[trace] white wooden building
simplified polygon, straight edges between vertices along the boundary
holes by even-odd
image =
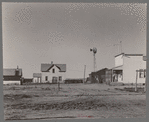
[[[126,83],[134,83],[136,82],[136,78],[137,78],[137,82],[140,83],[145,83],[146,75],[146,60],[143,56],[143,54],[127,54],[121,53],[123,54],[116,55],[115,58],[115,67],[111,70],[113,70],[113,77],[112,81],[114,82],[115,81]],[[136,71],[137,70],[142,70],[142,72],[139,72],[137,76]]]
[[[51,64],[41,64],[41,74],[42,76],[41,77],[42,83],[47,83],[45,82],[54,83],[58,83],[56,82],[64,83],[64,81],[66,77],[66,64],[53,64],[51,61]]]

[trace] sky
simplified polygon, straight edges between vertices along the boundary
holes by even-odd
[[[142,54],[146,55],[146,16],[147,4],[135,3],[131,4],[123,3],[16,3],[2,2],[2,26],[3,60],[3,68],[16,68],[17,64],[23,71],[23,77],[28,78],[32,78],[34,73],[40,73],[41,63],[50,63],[52,62],[58,64],[66,64],[67,69],[66,74],[67,78],[84,78],[84,68],[86,64],[85,78],[93,71],[93,52],[90,51],[91,48],[95,47],[97,48],[96,59],[96,70],[99,70],[103,68],[110,68],[114,67],[114,56],[122,52],[129,54]],[[121,47],[120,45],[120,41],[122,42]]]

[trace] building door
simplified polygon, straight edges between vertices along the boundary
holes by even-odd
[[[57,77],[53,76],[55,77],[52,77],[52,83],[57,83]]]
[[[110,84],[111,81],[112,83],[112,70],[107,70],[106,73],[105,78],[106,84]]]
[[[48,76],[45,76],[45,81],[48,81]]]
[[[62,76],[59,76],[59,81],[62,81]]]

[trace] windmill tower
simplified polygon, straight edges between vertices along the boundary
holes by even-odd
[[[95,55],[97,52],[97,48],[96,47],[92,47],[94,48],[89,50],[92,51],[93,51],[93,63],[94,73],[96,70],[96,59]]]

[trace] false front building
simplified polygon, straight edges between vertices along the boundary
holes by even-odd
[[[50,63],[52,64],[41,64],[41,79],[42,83],[47,83],[45,82],[54,83],[58,83],[56,82],[64,83],[64,81],[66,77],[66,64],[56,64]]]
[[[135,83],[137,78],[137,82],[140,83],[145,83],[146,73],[146,60],[144,56],[142,55],[144,54],[127,54],[121,53],[123,54],[116,55],[115,58],[115,66],[112,70],[113,78],[112,77],[112,82],[118,81],[116,82],[131,83]],[[138,71],[140,72],[137,72]]]

